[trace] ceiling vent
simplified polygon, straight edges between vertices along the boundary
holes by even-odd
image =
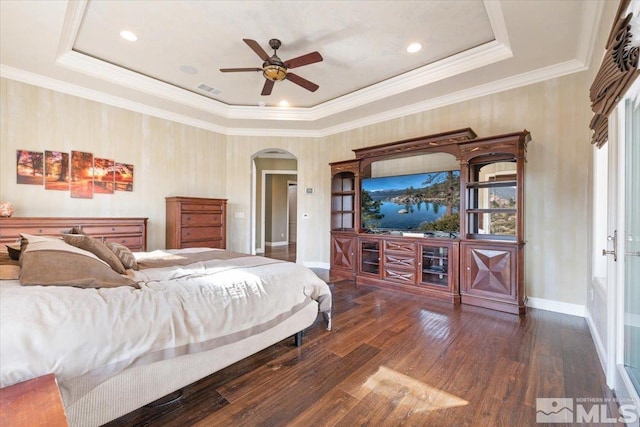
[[[202,91],[206,92],[210,95],[215,96],[213,95],[218,95],[222,93],[222,91],[213,87],[207,85],[203,83],[201,83],[197,88]]]

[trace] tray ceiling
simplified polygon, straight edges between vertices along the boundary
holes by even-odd
[[[0,59],[2,76],[228,134],[323,135],[586,69],[604,3],[597,1],[293,1],[80,1],[23,2],[13,1],[0,2]],[[220,68],[261,67],[263,61],[242,40],[255,39],[270,56],[269,39],[278,37],[283,43],[277,54],[283,61],[318,50],[324,61],[296,68],[295,73],[320,86],[312,93],[287,80],[276,82],[270,96],[259,95],[265,80],[261,72],[221,73]],[[129,30],[138,36],[135,42],[124,40],[119,32]],[[417,42],[423,46],[418,53],[407,53],[407,45]],[[278,105],[285,99],[289,107]]]

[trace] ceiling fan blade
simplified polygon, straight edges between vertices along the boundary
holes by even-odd
[[[287,79],[300,86],[312,92],[315,92],[319,87],[319,86],[293,73],[289,72],[288,71],[286,78]]]
[[[263,61],[267,61],[270,57],[256,41],[251,39],[243,39],[244,42],[260,57]]]
[[[262,71],[262,69],[260,68],[226,68],[224,69],[220,69],[220,72],[237,72]]]
[[[287,68],[294,68],[314,63],[323,61],[323,58],[320,53],[316,51],[299,57],[294,58],[289,60],[284,63]]]
[[[271,94],[275,82],[271,80],[265,79],[265,83],[262,90],[261,95],[263,96],[267,96]]]

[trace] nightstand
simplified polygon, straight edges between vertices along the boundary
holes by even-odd
[[[39,426],[54,427],[67,427],[68,425],[60,392],[54,374],[49,374],[40,377],[0,389],[0,426],[25,427],[35,427]]]

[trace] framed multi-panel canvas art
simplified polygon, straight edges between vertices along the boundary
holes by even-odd
[[[17,150],[16,175],[18,184],[43,185],[48,190],[69,191],[72,198],[92,198],[94,194],[112,194],[116,191],[133,191],[134,165],[117,162],[113,160],[96,157],[91,153],[76,151],[70,153],[46,150],[45,153],[25,150]]]

